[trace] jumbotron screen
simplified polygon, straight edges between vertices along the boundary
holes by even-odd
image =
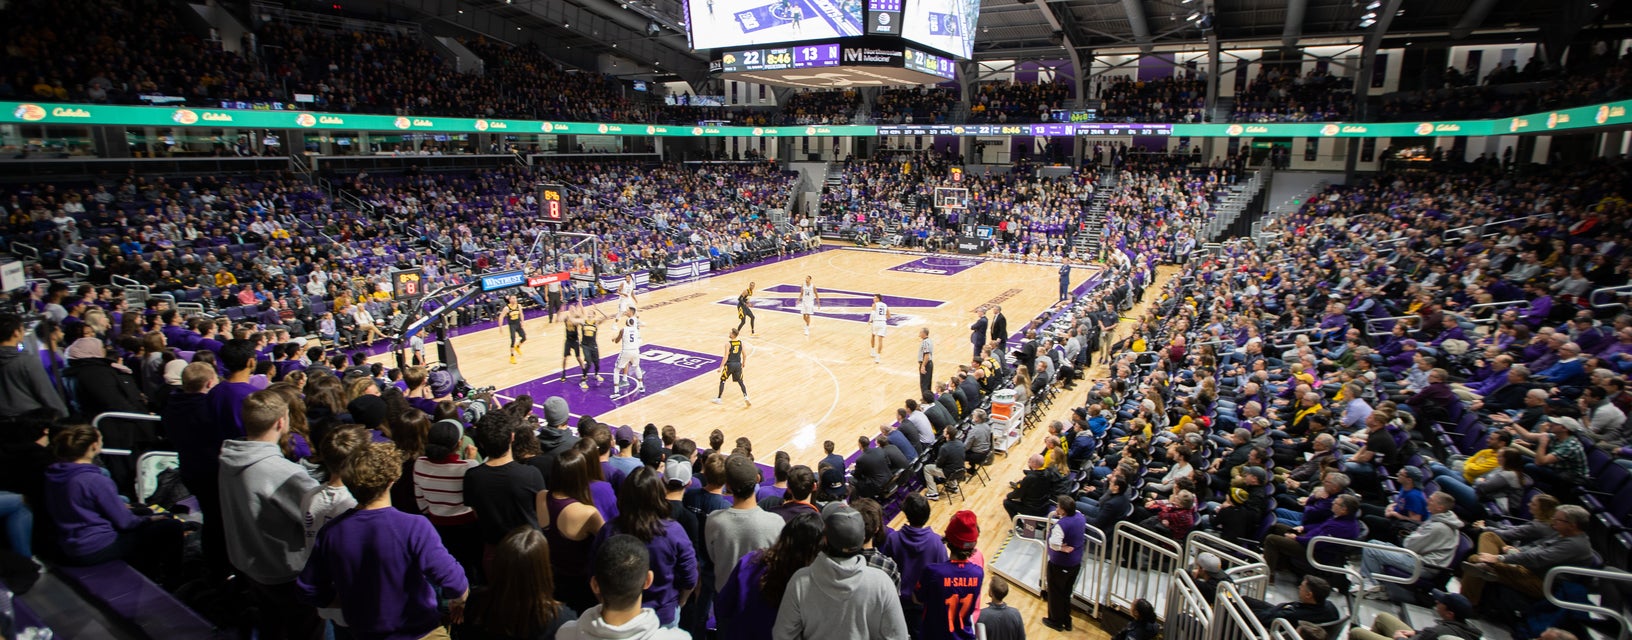
[[[696,50],[747,47],[767,44],[822,40],[863,35],[865,31],[863,0],[686,0],[688,16],[687,21],[692,48]]]
[[[971,57],[980,8],[980,0],[906,0],[902,22],[901,35],[908,40],[965,59]]]

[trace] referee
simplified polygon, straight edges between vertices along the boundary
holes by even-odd
[[[929,337],[929,329],[925,327],[920,329],[921,342],[918,351],[919,375],[921,391],[920,397],[932,398],[931,382],[933,378],[933,364],[932,360],[933,350],[933,343]]]
[[[732,328],[730,332],[725,359],[721,367],[720,379],[716,397],[711,401],[719,405],[722,401],[723,391],[728,380],[735,380],[742,392],[745,405],[751,407],[742,374],[743,367],[746,358],[742,342],[739,338],[739,328]]]

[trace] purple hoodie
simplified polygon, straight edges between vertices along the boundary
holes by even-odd
[[[878,549],[897,563],[901,571],[900,594],[902,598],[910,597],[924,568],[929,565],[947,561],[947,551],[942,537],[928,527],[914,527],[908,526],[889,533],[885,543]]]
[[[310,605],[327,606],[338,598],[348,626],[356,637],[371,640],[415,640],[438,628],[442,620],[438,608],[438,590],[452,594],[464,593],[469,585],[463,569],[442,544],[438,533],[426,518],[388,508],[368,510],[355,509],[326,524],[319,533],[306,566],[295,583],[303,600]]]
[[[725,583],[721,585],[714,602],[714,613],[719,624],[721,637],[738,638],[745,640],[770,640],[779,610],[779,603],[767,603],[759,585],[767,568],[760,560],[765,550],[754,550],[745,555],[730,573]]]
[[[696,550],[682,525],[671,519],[665,519],[664,524],[664,534],[653,537],[646,545],[650,555],[650,565],[653,575],[652,584],[642,593],[642,606],[655,610],[660,621],[671,622],[677,619],[680,592],[697,587],[699,583],[700,569]],[[601,528],[593,540],[592,549],[598,550],[601,544],[614,535],[621,533],[609,520],[607,525]]]
[[[144,520],[133,514],[119,496],[115,483],[97,465],[58,461],[47,468],[44,495],[45,508],[60,532],[60,547],[71,557],[85,557],[105,549],[116,541],[118,532],[131,530],[141,525]]]

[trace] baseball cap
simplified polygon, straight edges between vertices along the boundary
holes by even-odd
[[[820,486],[826,494],[843,499],[847,494],[847,485],[845,479],[844,471],[838,468],[830,467],[822,471],[820,478]]]
[[[620,426],[613,430],[613,440],[621,447],[626,447],[635,442],[636,435],[633,429],[626,425]]]
[[[865,540],[865,530],[864,521],[860,513],[848,505],[836,502],[829,505],[821,511],[827,547],[838,552],[852,554],[860,552]]]
[[[665,464],[664,475],[670,488],[687,486],[691,483],[692,475],[692,466],[690,462],[679,458],[669,458]]]
[[[977,516],[972,511],[962,510],[954,514],[943,535],[946,544],[952,548],[962,550],[973,550],[978,542],[979,529]]]
[[[658,468],[663,464],[664,458],[661,439],[657,437],[648,437],[643,439],[639,454],[641,463],[649,467]]]
[[[1464,596],[1458,593],[1452,593],[1436,589],[1430,592],[1431,597],[1438,603],[1443,604],[1455,614],[1458,620],[1465,620],[1473,616],[1474,608],[1470,601]]]
[[[1222,566],[1221,559],[1216,555],[1210,552],[1203,552],[1197,555],[1196,561],[1199,566],[1205,571],[1210,574],[1219,574],[1222,570]]]

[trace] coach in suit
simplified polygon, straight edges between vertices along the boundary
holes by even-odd
[[[996,355],[1001,358],[1007,355],[1007,349],[1006,342],[1009,336],[1006,318],[1003,314],[1001,306],[994,306],[994,312],[989,323],[990,331],[989,335],[991,341],[999,345]]]
[[[979,359],[982,351],[987,341],[987,335],[989,323],[984,306],[977,311],[977,320],[970,326],[971,334],[971,341],[973,345],[973,359]]]

